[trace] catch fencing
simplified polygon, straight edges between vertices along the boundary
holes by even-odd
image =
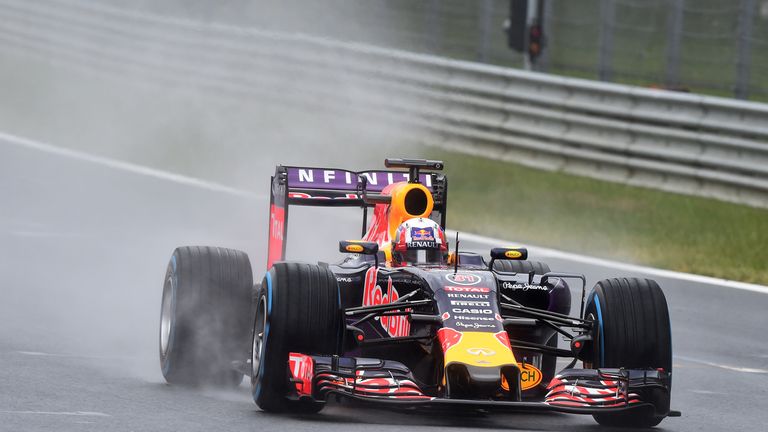
[[[604,81],[646,86],[661,86],[694,92],[768,102],[768,0],[536,0],[542,4],[545,50],[533,67],[538,71]],[[510,14],[510,0],[259,0],[231,0],[212,2],[208,0],[175,0],[132,2],[121,0],[97,0],[160,14],[182,15],[193,20],[213,20],[240,26],[255,27],[283,32],[308,34],[508,67],[523,67],[522,56],[508,47],[504,24]]]
[[[185,20],[100,5],[80,0],[58,0],[42,3],[19,0],[0,0],[0,38],[2,49],[39,57],[90,73],[136,78],[167,86],[194,86],[216,94],[323,110],[358,111],[361,120],[397,125],[411,141],[554,170],[768,208],[768,106],[763,104],[567,78],[302,35],[277,33],[247,28]]]

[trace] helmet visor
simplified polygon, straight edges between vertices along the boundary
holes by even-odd
[[[445,264],[447,258],[445,253],[439,249],[409,249],[405,251],[399,252],[400,258],[402,264],[417,265],[438,265]]]

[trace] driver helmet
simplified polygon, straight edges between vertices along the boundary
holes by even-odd
[[[444,232],[440,226],[431,219],[423,218],[413,218],[404,222],[398,227],[393,244],[392,255],[394,265],[438,265],[447,263],[448,247]]]

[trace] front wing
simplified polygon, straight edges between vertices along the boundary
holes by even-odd
[[[670,374],[660,370],[601,369],[565,369],[555,376],[548,386],[546,396],[540,401],[479,400],[442,398],[431,396],[436,390],[418,382],[406,366],[396,361],[365,358],[312,356],[296,353],[290,353],[291,380],[295,385],[294,397],[325,401],[332,395],[354,400],[410,409],[418,408],[483,410],[488,411],[553,411],[584,414],[607,413],[633,410],[652,410],[660,414],[671,414],[668,406],[662,407],[654,405],[653,401],[669,399]]]

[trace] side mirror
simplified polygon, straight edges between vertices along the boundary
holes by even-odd
[[[492,260],[500,259],[498,260],[526,260],[528,256],[528,252],[526,248],[493,248],[490,253]]]
[[[379,249],[378,243],[374,242],[351,240],[343,240],[339,242],[339,251],[343,253],[357,253],[367,255],[375,255],[378,253]]]

